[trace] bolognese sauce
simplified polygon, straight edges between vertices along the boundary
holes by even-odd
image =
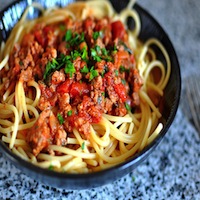
[[[126,115],[128,111],[139,105],[139,99],[138,92],[142,85],[142,80],[136,67],[134,53],[129,46],[128,41],[128,35],[124,25],[120,20],[112,22],[107,16],[101,19],[90,17],[83,20],[74,20],[69,17],[65,21],[50,25],[40,24],[35,25],[31,32],[24,35],[21,44],[16,44],[9,59],[9,64],[11,69],[8,75],[11,77],[9,87],[12,87],[12,81],[18,79],[23,83],[25,89],[28,81],[33,80],[38,81],[41,92],[40,102],[37,106],[40,112],[40,116],[32,127],[26,130],[26,138],[33,150],[34,155],[38,155],[42,150],[48,150],[49,144],[63,145],[67,145],[67,135],[72,134],[72,130],[75,128],[87,138],[90,137],[90,124],[100,122],[103,113],[111,114],[117,116],[122,116]]]

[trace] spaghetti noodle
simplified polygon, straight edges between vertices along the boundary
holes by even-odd
[[[135,1],[130,1],[128,7],[117,14],[108,1],[87,1],[74,3],[62,8],[51,8],[44,10],[39,4],[34,4],[27,8],[22,17],[13,29],[6,43],[1,45],[0,86],[1,101],[0,106],[0,132],[3,140],[14,153],[26,160],[43,168],[47,168],[62,172],[73,173],[86,173],[101,170],[120,163],[124,161],[143,149],[157,137],[163,126],[159,121],[162,114],[158,107],[170,75],[171,69],[170,59],[163,45],[156,38],[151,38],[144,43],[140,42],[138,38],[140,31],[140,19],[136,11],[132,7]],[[42,16],[32,20],[25,19],[30,7],[34,7],[42,11]],[[152,47],[154,44],[159,48],[165,59],[166,65],[158,60]],[[128,17],[134,18],[135,26],[134,30],[127,30],[127,23]],[[155,76],[156,72],[160,76]]]

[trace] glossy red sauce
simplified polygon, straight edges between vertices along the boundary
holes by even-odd
[[[30,33],[26,34],[23,39],[21,44],[16,44],[9,59],[11,70],[8,75],[11,77],[11,82],[18,79],[23,82],[26,91],[28,81],[33,80],[37,81],[41,90],[41,97],[37,109],[41,114],[34,126],[26,131],[27,140],[33,149],[34,154],[37,155],[40,151],[47,150],[49,144],[67,145],[67,135],[72,133],[74,127],[82,134],[89,138],[90,130],[90,124],[97,123],[101,120],[103,113],[119,116],[125,116],[129,109],[134,109],[139,103],[138,91],[142,85],[142,81],[135,66],[134,52],[129,48],[127,32],[121,21],[111,22],[110,18],[96,19],[91,17],[81,21],[74,21],[69,17],[63,22],[51,25],[37,24]]]

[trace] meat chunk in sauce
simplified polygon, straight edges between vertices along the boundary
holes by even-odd
[[[51,111],[49,110],[44,110],[40,115],[36,122],[32,127],[32,128],[28,130],[26,137],[27,141],[30,145],[33,150],[33,154],[36,155],[38,155],[43,149],[47,148],[52,141],[52,136],[50,131],[49,122],[49,118]]]
[[[45,150],[48,150],[48,146],[51,144],[62,145],[66,145],[67,141],[66,139],[67,135],[65,131],[61,125],[59,123],[53,112],[48,109],[43,111],[42,112],[39,117],[35,123],[32,127],[32,128],[27,131],[26,139],[27,141],[30,145],[33,150],[33,153],[36,157],[41,151]]]

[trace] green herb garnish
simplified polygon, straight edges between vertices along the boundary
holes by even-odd
[[[88,53],[87,55],[87,50],[85,46],[81,51],[81,58],[85,61],[87,61],[87,57]]]
[[[89,71],[88,67],[86,66],[84,66],[80,71],[83,73],[88,73]]]
[[[74,33],[73,35],[72,30],[67,30],[65,34],[64,40],[67,42],[68,42],[67,47],[79,45],[80,43],[84,41],[84,33],[82,32],[81,34],[77,33]]]
[[[121,67],[119,69],[120,73],[127,72],[131,71],[129,70],[131,69],[127,69],[123,66],[119,66]]]
[[[78,52],[80,51],[75,50],[71,52],[71,56],[73,60],[76,60],[76,58],[81,56],[82,55]]]
[[[57,115],[58,120],[61,125],[64,123],[64,119],[62,115],[59,113]]]
[[[112,61],[112,57],[109,55],[109,51],[107,50],[105,49],[107,48],[102,48],[101,50],[103,57],[102,55],[102,59],[103,59],[107,61]]]
[[[128,103],[125,103],[125,108],[128,110],[126,111],[131,111],[131,108]]]
[[[99,32],[93,32],[93,39],[96,40],[97,40],[97,39],[99,36]]]
[[[93,39],[96,40],[99,38],[97,37],[103,37],[103,35],[102,31],[95,31],[97,32],[93,32]]]
[[[51,62],[49,61],[46,66],[45,71],[43,76],[44,80],[54,71],[56,70],[58,63],[54,58]]]
[[[108,55],[108,50],[107,52],[106,48],[102,48],[101,50],[103,55],[106,56]]]
[[[67,116],[71,116],[72,114],[72,110],[71,110],[67,112]]]
[[[121,79],[122,84],[125,85],[126,84],[126,80],[125,79]]]
[[[84,33],[82,32],[81,34],[75,33],[74,37],[69,41],[71,46],[79,45],[80,43],[84,41]]]
[[[81,149],[84,150],[85,148],[85,140],[81,145]]]
[[[70,75],[71,78],[73,74],[74,73],[76,72],[76,70],[72,62],[69,60],[66,64],[64,69],[65,73]]]
[[[98,55],[96,50],[92,48],[90,49],[91,51],[91,55],[92,57],[95,61],[100,62],[101,61],[101,57]]]
[[[118,76],[119,75],[119,71],[117,70],[115,70],[115,75]]]
[[[94,69],[94,66],[92,66],[90,70],[90,78],[89,79],[90,81],[99,75],[98,71]]]
[[[71,30],[67,30],[65,34],[65,41],[68,42],[72,39],[72,31]]]
[[[96,44],[95,49],[97,53],[101,53],[101,49],[99,45],[97,45]]]

